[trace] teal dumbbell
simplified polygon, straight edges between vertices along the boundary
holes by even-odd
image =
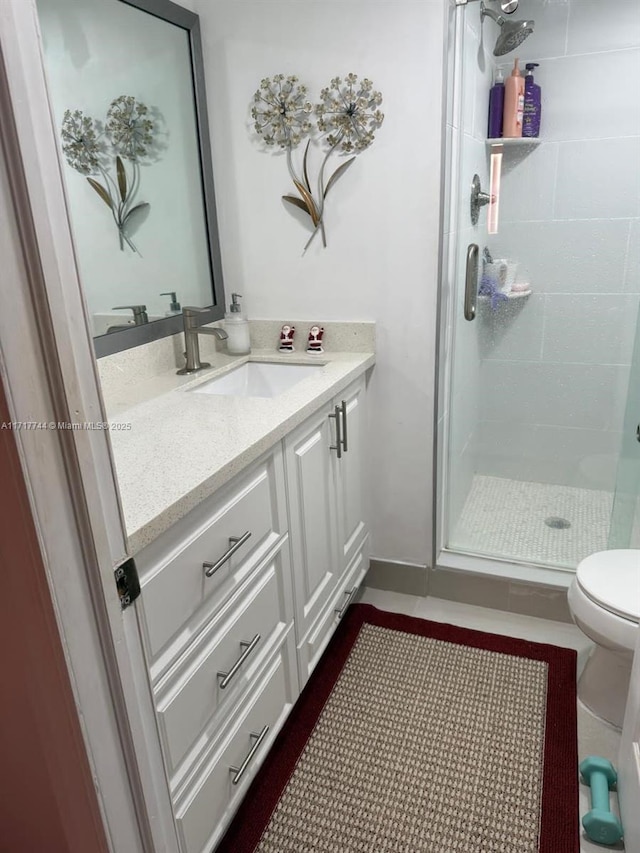
[[[609,790],[616,784],[617,774],[611,762],[601,757],[589,756],[579,765],[580,772],[585,782],[590,785],[591,793],[591,810],[582,818],[582,824],[589,838],[598,843],[610,845],[617,843],[623,836],[622,826],[618,817],[611,812],[609,805]]]

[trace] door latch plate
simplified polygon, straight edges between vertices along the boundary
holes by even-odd
[[[121,604],[123,610],[130,606],[139,596],[141,590],[136,566],[133,558],[129,558],[114,570],[117,589]]]

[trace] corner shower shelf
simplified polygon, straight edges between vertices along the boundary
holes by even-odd
[[[541,144],[542,140],[539,138],[528,137],[518,138],[510,138],[490,138],[486,139],[486,145],[491,148],[495,148],[499,146],[503,146],[508,148],[513,147],[532,147]]]

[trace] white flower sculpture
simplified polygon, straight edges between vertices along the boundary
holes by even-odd
[[[362,151],[373,143],[375,137],[373,131],[380,127],[384,119],[384,115],[378,108],[382,101],[382,93],[374,91],[372,82],[365,77],[359,85],[357,75],[348,73],[344,81],[338,77],[331,79],[330,86],[321,90],[321,103],[316,106],[315,111],[318,118],[318,129],[327,133],[326,142],[334,148],[340,148],[343,152]]]
[[[373,90],[373,84],[365,77],[359,84],[357,74],[349,73],[343,81],[339,76],[332,79],[329,86],[320,91],[321,102],[314,107],[306,100],[307,86],[299,85],[297,76],[276,75],[272,78],[264,78],[254,96],[251,114],[254,121],[254,128],[268,146],[277,145],[286,150],[288,169],[299,196],[285,195],[283,200],[310,215],[314,229],[304,249],[308,248],[318,231],[322,234],[323,246],[327,246],[324,222],[325,200],[330,189],[353,162],[354,156],[342,163],[333,173],[325,184],[324,173],[329,158],[336,150],[357,154],[369,147],[374,141],[374,133],[382,124],[384,116],[378,108],[382,101],[382,94]],[[307,168],[310,139],[305,148],[301,174],[297,174],[293,166],[291,151],[313,130],[309,117],[313,109],[317,118],[317,129],[324,137],[328,150],[319,169],[317,181],[317,196],[312,189]]]
[[[255,122],[254,126],[257,133],[262,136],[266,144],[270,146],[276,144],[288,150],[298,145],[303,137],[308,135],[312,127],[308,119],[312,109],[311,103],[306,100],[307,87],[298,84],[298,77],[279,74],[271,78],[264,78],[261,82],[259,90],[254,94],[254,104],[251,114]]]

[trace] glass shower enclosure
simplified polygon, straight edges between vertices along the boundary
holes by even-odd
[[[482,19],[479,1],[450,8],[449,28],[448,109],[446,118],[448,207],[445,212],[441,300],[438,441],[437,552],[517,565],[572,571],[586,555],[610,547],[640,547],[639,517],[640,445],[635,432],[640,419],[640,106],[626,99],[618,84],[640,66],[640,10],[635,0],[620,0],[614,16],[607,4],[570,0],[522,0],[511,18],[536,22],[532,32],[511,51],[495,57],[494,48],[502,29],[489,17]],[[509,76],[517,57],[522,70],[527,62],[540,63],[534,74],[542,89],[542,119],[539,139],[487,139],[488,96],[498,67]],[[483,203],[473,211],[473,179]],[[497,1],[486,5],[500,12]]]

